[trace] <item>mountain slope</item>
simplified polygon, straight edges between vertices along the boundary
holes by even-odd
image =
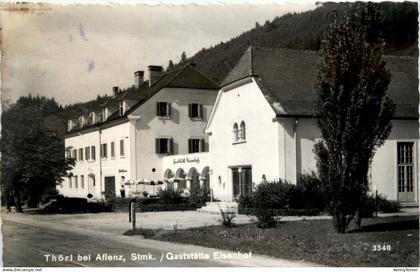
[[[187,60],[195,62],[199,70],[210,77],[219,84],[237,62],[242,54],[250,45],[274,48],[284,48],[308,50],[318,50],[324,32],[327,28],[334,13],[338,18],[342,18],[345,13],[355,6],[351,3],[322,3],[315,10],[299,13],[287,14],[276,18],[270,22],[268,21],[262,26],[256,24],[256,27],[234,38],[227,42],[223,42],[207,49],[203,49]],[[375,3],[382,12],[384,16],[383,35],[386,42],[386,48],[385,53],[395,55],[417,55],[417,38],[418,28],[417,17],[418,13],[417,8],[417,3],[413,2],[392,3],[392,2]],[[174,65],[175,68],[184,63],[182,62]]]

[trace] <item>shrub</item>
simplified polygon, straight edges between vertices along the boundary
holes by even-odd
[[[238,198],[239,206],[239,207],[248,208],[253,208],[254,206],[254,200],[253,195],[240,195],[239,200]]]
[[[362,217],[367,218],[373,217],[376,211],[376,209],[384,213],[388,213],[399,212],[401,208],[401,206],[399,202],[391,200],[387,200],[385,196],[379,195],[378,194],[377,199],[375,203],[375,196],[373,195],[368,195],[364,203],[363,214],[362,212]]]
[[[185,202],[184,198],[181,195],[182,192],[179,190],[175,190],[171,188],[169,188],[163,189],[159,188],[157,194],[157,195],[159,199],[159,203],[164,204],[177,204]]]
[[[397,201],[383,199],[383,200],[379,202],[379,210],[385,213],[391,213],[398,212],[401,210],[401,206],[399,202]]]
[[[217,220],[225,227],[234,227],[235,225],[233,221],[233,220],[236,216],[236,213],[234,212],[226,211],[222,211],[224,210],[220,209],[221,215],[221,219]]]
[[[275,227],[277,222],[276,221],[274,217],[274,214],[272,209],[258,207],[255,209],[255,213],[257,220],[257,222],[256,223],[259,228],[268,228]]]
[[[301,195],[299,200],[301,207],[296,206],[293,208],[317,209],[323,212],[326,208],[326,202],[325,191],[323,188],[322,182],[314,171],[307,174],[300,175],[297,181],[297,187],[300,189],[298,190]]]
[[[189,194],[188,201],[191,203],[196,204],[208,202],[210,201],[210,189],[206,187],[200,187],[196,186],[198,187],[193,187],[190,191],[190,196]]]

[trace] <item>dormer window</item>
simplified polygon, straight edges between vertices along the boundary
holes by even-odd
[[[170,118],[171,114],[171,104],[167,102],[157,102],[157,116],[159,117]]]
[[[81,128],[85,125],[84,121],[84,117],[82,116],[80,116],[79,119],[79,127]]]
[[[102,121],[106,121],[108,117],[108,116],[107,112],[108,114],[107,108],[103,108],[102,111]]]
[[[68,131],[71,131],[73,128],[73,121],[72,120],[68,120]]]
[[[95,124],[96,122],[96,115],[93,111],[91,114],[90,112],[89,119],[89,123],[91,124]]]
[[[125,102],[120,102],[119,105],[119,115],[122,116],[124,115],[125,111]]]

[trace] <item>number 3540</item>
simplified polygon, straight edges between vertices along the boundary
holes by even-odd
[[[373,245],[372,246],[372,251],[378,251],[376,252],[383,251],[391,251],[391,245],[389,244],[375,244]]]

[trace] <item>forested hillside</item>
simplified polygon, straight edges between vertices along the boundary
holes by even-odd
[[[267,22],[263,25],[256,24],[254,28],[230,40],[200,51],[190,58],[184,58],[178,63],[173,65],[170,60],[168,67],[169,69],[180,65],[186,61],[192,61],[196,63],[198,69],[210,77],[219,84],[236,63],[243,53],[250,45],[275,48],[283,48],[307,50],[318,50],[324,32],[330,23],[334,14],[339,18],[343,17],[344,13],[354,7],[354,3],[321,3],[315,10],[299,13],[287,14]],[[384,2],[382,3],[376,3],[378,9],[382,11],[384,19],[382,30],[386,44],[385,53],[396,55],[417,55],[417,37],[418,29],[417,16],[418,14],[416,2],[404,2],[400,3]]]

